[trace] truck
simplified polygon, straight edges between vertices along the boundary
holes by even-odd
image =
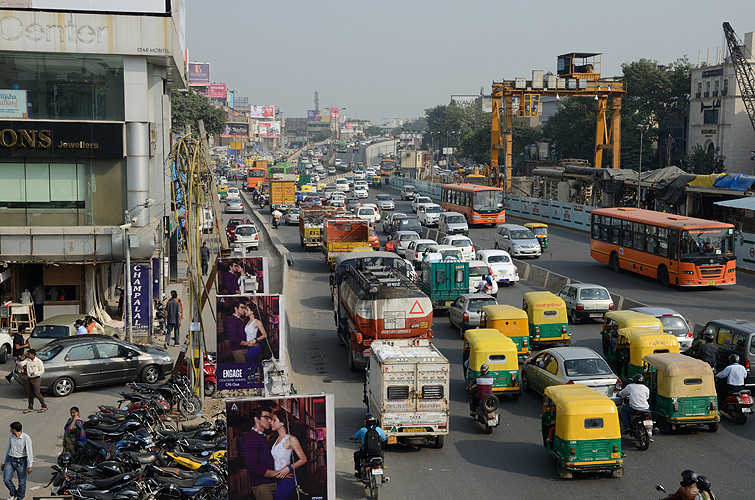
[[[450,406],[449,401],[449,362],[437,348],[427,339],[396,339],[392,340],[377,340],[372,343],[364,387],[364,400],[369,412],[376,415],[386,435],[388,444],[395,444],[400,441],[409,444],[434,444],[436,448],[442,448],[449,429]]]
[[[271,210],[286,208],[295,206],[296,198],[296,184],[295,180],[270,179],[270,202]]]
[[[370,355],[370,345],[374,340],[413,339],[431,339],[433,335],[432,329],[433,311],[430,299],[420,290],[415,281],[395,266],[366,266],[361,269],[347,265],[348,276],[339,284],[338,301],[334,303],[337,333],[340,343],[347,347],[348,368],[353,371],[365,369]]]
[[[421,289],[430,298],[433,308],[439,310],[447,310],[458,297],[469,292],[469,263],[454,259],[452,260],[441,260],[424,262],[422,266]]]
[[[372,250],[369,241],[369,224],[364,220],[352,218],[333,218],[324,221],[322,233],[322,248],[326,263],[332,268],[335,258],[344,253],[350,252],[358,248],[365,250]]]
[[[305,249],[322,247],[323,231],[324,222],[335,214],[335,209],[307,208],[302,206],[300,208],[299,223],[300,243]]]

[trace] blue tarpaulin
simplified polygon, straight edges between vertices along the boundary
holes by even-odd
[[[755,177],[748,176],[744,174],[728,174],[717,178],[712,186],[716,187],[738,191],[748,191],[755,182]]]

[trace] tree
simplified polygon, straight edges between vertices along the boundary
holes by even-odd
[[[518,119],[514,119],[512,126],[512,154],[514,159],[518,158],[520,154],[524,153],[524,148],[528,145],[542,141],[543,134],[539,129],[529,126],[524,120]],[[488,151],[490,151],[490,134],[488,134]]]
[[[311,136],[311,141],[316,142],[322,142],[332,137],[332,130],[328,127],[323,127],[314,131]]]
[[[715,173],[720,173],[722,170],[721,166],[717,164],[716,157],[718,153],[718,149],[713,147],[706,148],[699,144],[695,144],[690,155],[686,158],[685,167],[686,172],[705,175]]]
[[[176,134],[184,134],[186,126],[190,127],[192,133],[198,134],[198,121],[203,120],[205,129],[208,135],[220,134],[224,130],[226,121],[223,109],[213,106],[207,98],[189,89],[188,92],[171,91],[171,96],[172,132]]]
[[[554,145],[560,158],[575,158],[586,159],[592,163],[594,159],[594,149],[597,109],[597,101],[587,97],[570,97],[562,99],[562,106],[554,115],[550,117],[543,127],[543,137]]]

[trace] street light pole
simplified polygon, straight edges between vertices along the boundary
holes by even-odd
[[[636,207],[640,209],[641,189],[642,160],[643,148],[643,144],[644,134],[648,129],[648,125],[638,125],[636,129],[640,134],[640,143],[639,166],[638,176],[637,197],[637,203]]]
[[[132,330],[132,309],[131,311],[132,305],[131,301],[132,297],[131,271],[130,267],[131,263],[130,256],[130,252],[129,231],[131,224],[128,210],[125,210],[125,223],[123,227],[123,234],[125,249],[125,260],[126,260],[124,281],[125,279],[125,308],[124,315],[126,331],[128,342],[133,343]]]

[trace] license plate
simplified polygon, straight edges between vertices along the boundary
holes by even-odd
[[[651,421],[647,421],[643,422],[644,426],[648,428],[652,428],[653,424],[653,422]]]
[[[589,316],[591,318],[598,318],[603,316],[603,314],[599,313],[590,313]]]
[[[709,285],[707,286],[715,286],[715,280],[708,280],[707,284]]]
[[[375,468],[373,469],[372,470],[372,474],[375,475],[383,475],[383,470],[381,469]]]
[[[751,413],[753,412],[752,408],[744,408],[742,409],[743,413]]]
[[[425,432],[425,428],[403,428],[402,427],[401,432],[406,433],[414,433]]]

